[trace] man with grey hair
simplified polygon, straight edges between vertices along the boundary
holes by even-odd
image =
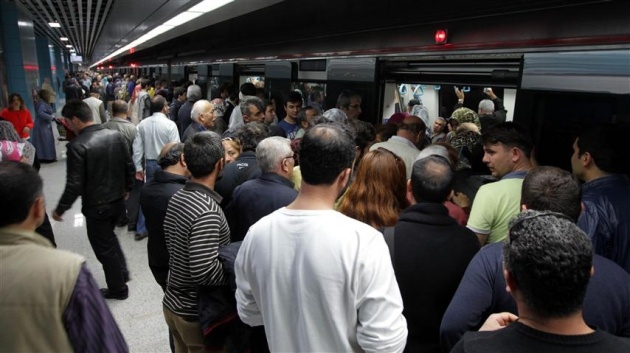
[[[177,117],[177,121],[176,121],[180,136],[181,138],[185,131],[192,122],[191,114],[194,103],[201,99],[202,95],[200,86],[196,85],[190,85],[187,90],[187,95],[186,93],[187,101],[180,108]]]
[[[245,96],[240,101],[239,106],[239,110],[235,110],[230,119],[230,128],[223,133],[223,137],[235,137],[237,129],[245,124],[252,122],[262,122],[264,118],[265,107],[263,102],[260,98],[253,96]]]
[[[206,100],[199,100],[195,102],[192,108],[191,113],[192,122],[184,132],[182,136],[182,141],[186,141],[189,137],[198,132],[210,130],[214,127],[216,118],[214,104]]]
[[[506,121],[507,110],[505,108],[501,99],[493,91],[491,87],[487,87],[482,91],[490,98],[481,100],[478,105],[478,113],[481,126],[481,132],[484,133],[495,125]],[[459,90],[456,86],[455,91],[458,98],[458,103],[455,105],[454,110],[461,108],[463,105],[465,96],[463,91]]]
[[[273,136],[262,140],[256,149],[256,158],[262,174],[259,178],[248,181],[237,187],[233,193],[232,200],[225,209],[226,217],[230,226],[232,242],[243,240],[250,226],[265,216],[280,208],[290,204],[297,196],[297,191],[293,188],[294,184],[290,180],[295,162],[289,139],[277,136]]]
[[[341,110],[347,115],[349,119],[358,119],[362,111],[361,107],[362,101],[361,95],[357,93],[350,90],[344,89],[339,95],[337,100],[336,107]]]
[[[128,104],[123,100],[116,100],[112,103],[111,110],[112,116],[110,120],[102,125],[105,127],[105,128],[118,131],[124,136],[127,141],[129,145],[130,151],[133,144],[133,140],[135,139],[136,130],[136,126],[127,119]]]

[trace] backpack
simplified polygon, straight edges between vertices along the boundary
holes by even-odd
[[[116,95],[116,99],[118,99],[128,101],[128,95],[129,97],[125,84],[121,84],[119,88],[118,92]]]
[[[151,100],[149,95],[148,94],[144,95],[143,95],[138,98],[138,118],[140,121],[146,118],[151,115],[150,112],[150,104]]]
[[[116,95],[114,93],[115,85],[113,82],[109,82],[107,86],[106,87],[106,97],[108,98],[112,98]]]

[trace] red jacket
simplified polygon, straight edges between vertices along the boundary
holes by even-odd
[[[30,131],[25,133],[23,128],[27,127],[31,130],[33,129],[34,123],[33,119],[30,113],[27,109],[19,110],[15,111],[4,108],[0,114],[3,119],[8,121],[12,123],[17,131],[21,138],[30,138]]]

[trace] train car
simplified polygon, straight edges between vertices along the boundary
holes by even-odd
[[[457,100],[452,87],[459,87],[466,92],[465,106],[475,110],[479,101],[484,98],[483,87],[491,87],[505,103],[508,119],[528,125],[534,134],[539,162],[568,168],[572,139],[578,128],[607,121],[627,121],[630,114],[630,3],[623,1],[533,2],[528,5],[517,1],[487,6],[467,4],[450,12],[441,5],[431,9],[432,20],[428,22],[422,13],[415,22],[412,15],[399,11],[421,7],[416,2],[402,1],[393,9],[387,7],[395,4],[367,1],[360,7],[324,1],[319,10],[327,5],[353,11],[363,17],[362,22],[343,13],[327,13],[327,24],[299,23],[292,17],[287,19],[287,26],[297,32],[287,32],[281,24],[269,23],[252,36],[234,31],[259,18],[281,18],[284,13],[308,14],[293,2],[287,1],[192,33],[118,59],[120,65],[135,66],[168,79],[194,79],[202,85],[209,98],[214,87],[227,80],[237,86],[248,81],[264,86],[266,96],[296,90],[302,91],[307,104],[311,93],[323,92],[325,108],[333,108],[342,89],[352,89],[363,97],[361,119],[378,124],[403,107],[411,98],[420,97],[432,120],[439,116],[448,117]]]

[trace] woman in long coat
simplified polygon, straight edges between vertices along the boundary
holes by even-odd
[[[35,146],[37,158],[41,162],[53,162],[57,160],[57,155],[55,145],[55,141],[52,128],[52,122],[54,119],[52,106],[49,102],[50,98],[50,93],[45,90],[40,90],[38,93],[39,99],[36,105],[36,114],[34,128],[31,137],[31,143]]]

